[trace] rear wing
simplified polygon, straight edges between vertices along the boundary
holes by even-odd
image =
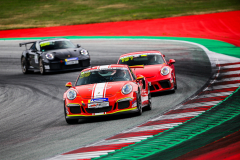
[[[144,68],[144,65],[135,65],[133,66],[128,66],[131,68]]]
[[[19,43],[19,45],[21,48],[24,44],[27,50],[27,44],[31,44],[37,42],[35,41],[30,41],[32,42]]]

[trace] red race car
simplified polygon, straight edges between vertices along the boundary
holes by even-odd
[[[142,114],[142,107],[146,107],[147,110],[151,110],[152,107],[150,90],[148,81],[141,75],[135,76],[131,69],[126,65],[122,65],[115,64],[111,65],[97,66],[82,70],[76,81],[74,88],[71,82],[68,82],[65,86],[70,88],[65,92],[63,96],[64,102],[64,109],[66,122],[69,124],[77,123],[80,118],[84,118],[88,117],[112,114],[129,111],[133,111],[140,115]]]
[[[144,76],[151,84],[150,91],[151,93],[156,92],[170,90],[172,90],[174,93],[177,88],[177,85],[175,73],[175,69],[173,63],[175,63],[175,59],[170,59],[167,63],[164,57],[166,56],[161,53],[162,52],[156,51],[143,51],[139,52],[134,52],[121,55],[118,61],[118,64],[125,64],[131,67],[133,66],[144,65],[144,67],[142,68],[137,68],[133,70],[136,75],[140,74]]]

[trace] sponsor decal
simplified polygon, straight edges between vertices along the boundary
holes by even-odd
[[[88,103],[93,103],[100,102],[104,102],[108,101],[108,98],[94,98],[96,99],[92,99],[88,100]]]
[[[136,100],[132,102],[132,104],[136,103]]]
[[[125,56],[120,58],[121,61],[122,59],[122,62],[130,60],[133,60],[133,58],[140,57],[146,57],[148,55],[162,55],[159,53],[144,53],[142,54],[138,54]]]
[[[78,59],[78,57],[73,57],[75,58],[71,58],[65,59],[66,62],[71,61],[79,60]]]

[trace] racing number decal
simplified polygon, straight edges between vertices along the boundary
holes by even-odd
[[[129,57],[123,58],[122,59],[121,58],[122,62],[126,62],[130,60],[133,60],[133,56]]]
[[[50,42],[45,42],[40,44],[41,47],[45,46],[50,45]]]
[[[80,76],[80,79],[86,77],[90,76],[91,72],[85,72],[87,73],[82,72]]]

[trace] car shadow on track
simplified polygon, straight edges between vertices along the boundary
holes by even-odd
[[[152,98],[153,97],[157,97],[161,96],[170,95],[175,93],[175,91],[165,91],[161,92],[151,93]]]

